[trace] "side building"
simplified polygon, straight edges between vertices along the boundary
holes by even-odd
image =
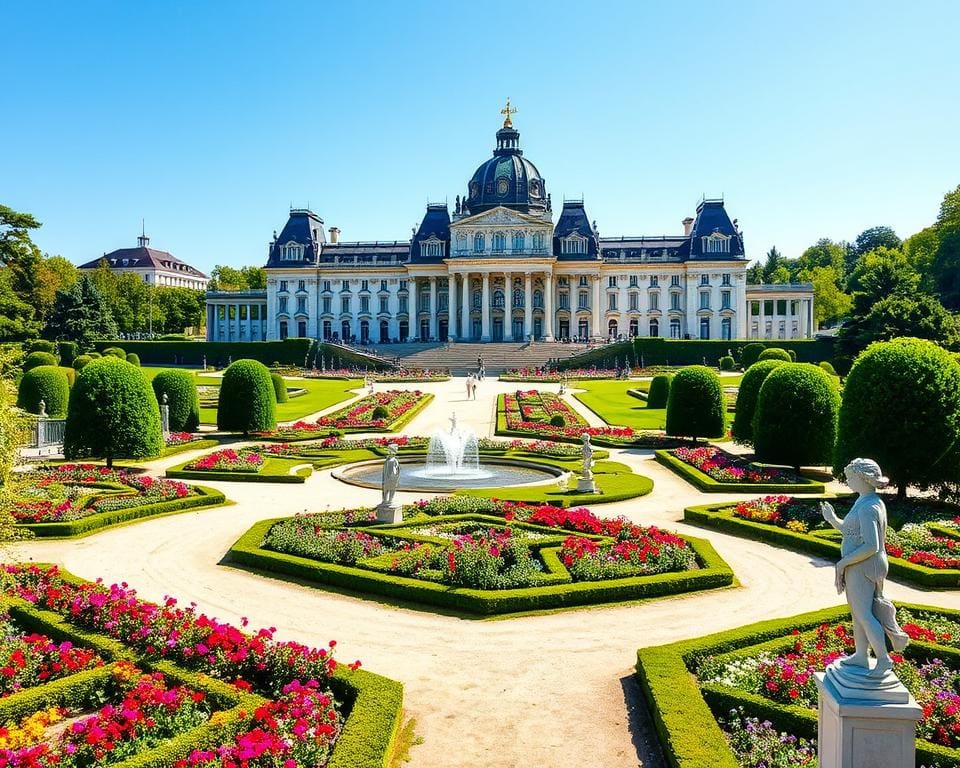
[[[149,247],[150,239],[143,233],[138,239],[138,247],[118,249],[79,266],[79,270],[95,270],[105,264],[114,272],[119,274],[132,273],[140,276],[145,283],[158,286],[183,287],[198,290],[205,290],[210,278],[200,271],[169,253]]]
[[[346,242],[312,210],[292,209],[284,229],[268,244],[267,290],[244,294],[208,293],[208,340],[274,340],[292,336],[367,344],[403,341],[508,341],[601,340],[639,336],[700,339],[801,338],[813,336],[812,286],[747,286],[744,236],[720,199],[702,199],[679,235],[601,237],[582,200],[565,200],[556,220],[545,180],[521,149],[508,111],[492,156],[477,168],[451,212],[447,204],[428,204],[423,220],[408,241]]]

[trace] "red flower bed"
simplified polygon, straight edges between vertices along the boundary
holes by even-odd
[[[221,449],[201,457],[186,465],[184,469],[194,471],[223,471],[253,473],[259,472],[262,468],[264,463],[264,456],[261,451],[253,449],[242,449],[238,451],[233,449]]]
[[[558,395],[550,393],[542,393],[537,390],[521,391],[504,395],[504,408],[507,430],[526,432],[536,437],[556,437],[579,438],[586,432],[593,437],[615,438],[627,440],[636,436],[636,432],[630,427],[590,427],[584,419],[564,402]],[[550,425],[550,419],[557,414],[564,419],[564,426]]]
[[[317,425],[334,428],[359,430],[373,428],[384,428],[404,415],[420,401],[423,393],[418,390],[411,391],[401,390],[390,390],[369,395],[349,406],[317,420]],[[374,418],[374,412],[379,406],[387,411],[387,416]]]

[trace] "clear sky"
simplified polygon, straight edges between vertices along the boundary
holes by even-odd
[[[725,197],[729,213],[740,220],[750,258],[759,259],[772,244],[793,257],[819,238],[850,239],[866,227],[886,223],[904,237],[934,221],[942,195],[960,183],[960,66],[957,55],[960,3],[924,1],[686,2],[447,2],[324,3],[242,2],[4,3],[0,67],[6,87],[0,118],[0,203],[32,213],[44,224],[34,238],[41,248],[80,263],[112,249],[135,245],[142,217],[153,244],[207,271],[215,264],[263,264],[272,231],[282,229],[290,205],[311,207],[346,240],[406,239],[429,201],[455,201],[477,166],[491,154],[507,95],[520,108],[514,119],[525,155],[537,165],[555,202],[582,196],[602,235],[677,233],[702,194]]]

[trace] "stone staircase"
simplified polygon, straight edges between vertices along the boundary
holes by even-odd
[[[516,343],[504,342],[454,342],[449,344],[439,343],[410,343],[378,345],[374,348],[378,353],[389,359],[399,358],[400,364],[406,368],[448,368],[453,375],[464,375],[476,371],[478,355],[483,357],[486,375],[497,375],[508,369],[524,367],[542,367],[552,360],[565,359],[589,349],[585,344],[561,344],[550,342]]]

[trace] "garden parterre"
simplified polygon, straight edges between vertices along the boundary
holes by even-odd
[[[418,390],[388,390],[366,396],[348,406],[317,420],[317,426],[347,431],[391,431],[398,428],[399,423],[406,421],[405,417],[419,411],[433,397]]]
[[[713,445],[696,445],[656,451],[657,461],[679,474],[702,490],[709,492],[738,491],[766,491],[775,492],[797,490],[813,493],[824,493],[824,483],[812,480],[789,470],[750,462],[743,458],[729,453]]]

